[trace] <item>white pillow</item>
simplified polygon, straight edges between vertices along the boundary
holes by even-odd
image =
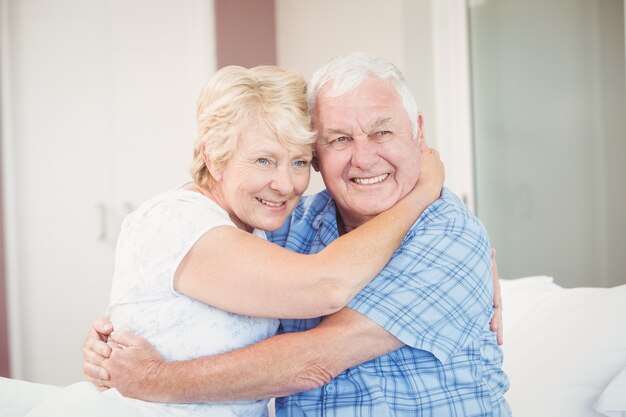
[[[626,285],[612,288],[583,288],[565,289],[555,284],[550,277],[532,277],[513,280],[502,280],[504,332],[504,369],[510,379],[511,387],[506,396],[515,417],[587,417],[600,415],[594,409],[594,405],[602,392],[617,373],[626,366],[626,328],[622,320],[626,315]]]
[[[595,408],[599,412],[609,417],[626,417],[626,368],[624,368],[610,383],[606,389],[602,393]]]

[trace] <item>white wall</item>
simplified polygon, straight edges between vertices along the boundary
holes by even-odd
[[[81,346],[91,321],[103,314],[108,302],[113,264],[114,246],[122,215],[146,198],[189,179],[188,170],[195,133],[195,102],[201,87],[214,69],[212,0],[196,0],[178,4],[167,0],[2,0],[3,12],[3,85],[3,150],[6,214],[7,275],[10,294],[12,376],[40,382],[64,384],[81,379]]]

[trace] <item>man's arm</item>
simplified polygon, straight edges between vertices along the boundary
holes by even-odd
[[[345,308],[326,318],[316,328],[303,332],[278,335],[253,345],[224,354],[185,361],[166,363],[154,349],[142,338],[125,333],[113,334],[113,350],[109,359],[104,360],[103,365],[111,377],[104,385],[117,388],[123,395],[156,402],[179,403],[256,399],[283,396],[316,388],[328,382],[342,371],[346,369],[400,348],[403,344],[383,328],[354,310]],[[115,348],[115,344],[127,346],[121,349]]]
[[[113,350],[105,342],[112,328],[109,320],[101,319],[94,323],[83,348],[84,354],[83,370],[87,378],[101,389],[116,386],[129,396],[155,401],[168,402],[191,401],[194,397],[200,401],[229,399],[257,398],[285,395],[314,388],[327,382],[343,370],[400,348],[401,342],[384,329],[362,315],[347,307],[326,318],[318,327],[302,333],[293,333],[277,336],[251,346],[224,355],[168,364],[163,363],[158,353],[142,338],[123,333],[117,338],[120,344],[129,346],[129,349],[116,353],[112,360],[107,360]],[[502,345],[502,314],[499,279],[494,250],[492,256],[492,276],[494,284],[494,300],[495,312],[491,322],[492,330],[497,332],[498,343]],[[110,380],[106,369],[102,367],[106,363],[114,377]],[[246,389],[238,386],[245,382],[249,385]],[[192,380],[194,385],[185,383],[186,379]]]

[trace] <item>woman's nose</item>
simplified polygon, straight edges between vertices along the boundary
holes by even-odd
[[[289,194],[294,190],[294,186],[291,174],[287,168],[278,168],[272,180],[271,188],[283,194]]]

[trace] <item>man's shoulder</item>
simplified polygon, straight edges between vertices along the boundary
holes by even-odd
[[[485,229],[481,222],[458,196],[448,189],[444,187],[440,198],[428,207],[413,226],[411,230],[417,234],[430,232],[452,234],[457,235],[463,233],[472,233],[486,236],[487,234]]]
[[[324,190],[315,194],[303,196],[290,216],[289,221],[292,225],[297,224],[313,225],[316,219],[330,210],[334,211],[334,203],[330,195],[327,190]]]
[[[314,214],[316,215],[324,211],[332,200],[328,190],[325,189],[315,194],[302,196],[294,211],[292,215],[300,217],[309,215]]]
[[[267,233],[268,239],[276,243],[284,246],[290,232],[308,230],[315,227],[315,225],[330,208],[334,208],[334,204],[327,190],[324,190],[316,194],[303,196],[298,203],[290,216],[285,222],[282,227],[275,231]]]

